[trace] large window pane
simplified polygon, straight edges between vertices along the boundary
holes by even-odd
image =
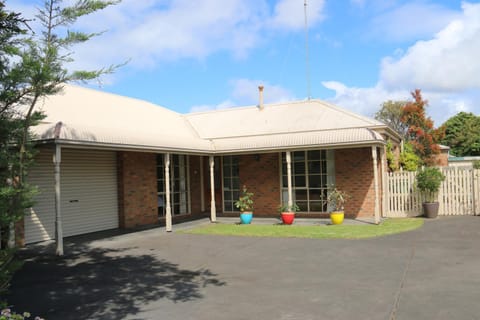
[[[321,173],[321,170],[320,161],[310,161],[308,167],[309,170],[309,174],[317,174]]]
[[[295,195],[296,201],[307,200],[308,200],[307,195],[307,190],[297,190],[299,189],[295,190]]]
[[[305,162],[303,161],[299,162],[294,162],[293,169],[294,174],[298,175],[305,174],[306,170],[305,166]]]
[[[294,179],[294,183],[295,187],[305,187],[306,185],[306,177],[304,176],[295,176]]]
[[[322,185],[321,176],[319,175],[311,175],[310,173],[309,178],[309,187],[312,188],[320,188]]]
[[[238,157],[234,156],[226,156],[222,158],[223,166],[223,203],[224,211],[228,212],[237,211],[239,210],[234,206],[234,202],[238,199],[240,190],[239,171],[238,161]]]
[[[171,155],[170,160],[170,199],[172,215],[184,214],[189,212],[188,192],[189,194],[188,185],[188,157],[181,155]],[[160,217],[165,215],[166,196],[165,183],[165,176],[164,155],[157,155],[157,164],[156,168],[157,174],[158,213]]]
[[[326,199],[326,192],[329,184],[334,184],[335,178],[334,157],[333,150],[310,150],[308,151],[297,151],[292,153],[292,176],[294,200],[300,207],[301,211],[308,212],[324,212],[327,210]],[[282,165],[281,169],[282,189],[282,201],[286,203],[288,195],[287,187],[287,173],[286,156],[282,153]]]

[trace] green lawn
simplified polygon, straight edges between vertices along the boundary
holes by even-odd
[[[358,239],[376,237],[395,234],[416,229],[423,225],[423,219],[415,218],[406,218],[404,219],[390,219],[386,220],[379,225],[368,224],[350,225],[320,225],[310,226],[288,225],[259,225],[253,224],[249,225],[231,224],[224,224],[220,223],[201,226],[192,229],[179,231],[182,233],[192,234],[213,235],[245,236],[256,237],[284,237],[307,238],[332,239]]]

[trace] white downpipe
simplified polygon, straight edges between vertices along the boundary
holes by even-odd
[[[211,222],[216,222],[216,215],[215,196],[214,177],[214,158],[215,157],[211,156],[209,158],[210,178],[211,198]]]
[[[55,146],[55,152],[53,156],[54,169],[55,187],[55,228],[56,250],[56,255],[61,256],[64,254],[63,237],[63,231],[61,215],[61,173],[60,169],[61,161],[61,146],[57,144]]]
[[[166,231],[171,233],[172,229],[172,215],[171,211],[170,194],[170,155],[168,152],[164,157],[165,179],[165,184],[166,216]]]
[[[374,209],[374,213],[375,223],[378,224],[380,223],[380,218],[379,195],[378,180],[378,176],[377,163],[378,165],[377,156],[377,148],[374,146],[372,146],[372,153],[373,165],[374,179],[375,199],[374,204],[375,202]]]
[[[292,179],[291,160],[291,152],[289,151],[286,152],[287,173],[288,196],[288,206],[290,211],[293,205],[292,186]]]

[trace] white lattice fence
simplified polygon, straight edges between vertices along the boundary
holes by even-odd
[[[480,169],[475,170],[467,168],[446,167],[441,169],[446,177],[440,188],[438,199],[440,204],[439,215],[471,215],[480,214]],[[396,172],[386,174],[387,189],[386,192],[386,216],[391,217],[398,217],[417,216],[422,214],[422,198],[415,186],[415,172]]]

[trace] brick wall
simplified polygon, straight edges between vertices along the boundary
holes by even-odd
[[[356,149],[343,149],[335,150],[335,165],[336,183],[337,187],[343,190],[352,196],[347,203],[345,207],[345,215],[352,218],[369,216],[370,217],[374,215],[375,199],[373,164],[371,152],[371,148],[358,148]],[[379,180],[379,195],[381,195],[381,173],[379,168],[378,172]]]
[[[434,158],[434,164],[437,166],[442,166],[440,167],[448,166],[448,152],[449,150],[442,149],[440,153],[433,156]]]
[[[190,180],[190,191],[191,209],[191,213],[195,215],[202,213],[201,206],[201,199],[203,195],[201,193],[201,181],[200,156],[189,156],[189,168],[190,172],[189,176]]]
[[[133,152],[118,152],[118,176],[119,222],[121,228],[131,228],[137,226],[153,224],[158,223],[157,202],[156,160],[156,154]]]
[[[280,188],[279,157],[279,153],[269,153],[267,154],[263,154],[241,155],[239,161],[239,169],[240,181],[242,185],[244,184],[247,186],[248,190],[254,193],[254,216],[267,216],[278,215],[277,208],[280,203]]]

